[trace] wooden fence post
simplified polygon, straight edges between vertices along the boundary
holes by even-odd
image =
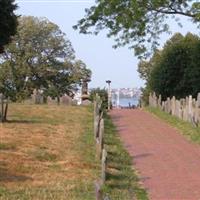
[[[99,130],[99,134],[97,138],[96,139],[96,155],[98,159],[101,159],[102,157],[102,153],[104,144],[103,142],[104,138],[103,140],[104,136],[104,119],[101,118],[100,121]]]
[[[3,94],[0,94],[0,104],[1,108],[0,115],[0,121],[3,122],[4,120],[4,98]]]
[[[107,151],[104,149],[103,148],[102,155],[102,171],[101,176],[102,180],[102,184],[104,184],[106,180],[106,172],[107,158]]]
[[[95,183],[95,190],[96,196],[96,200],[102,200],[103,198],[103,197],[101,189],[102,184],[97,181]]]

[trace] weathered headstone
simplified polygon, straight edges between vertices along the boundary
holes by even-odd
[[[39,90],[35,89],[33,92],[32,98],[34,103],[37,104],[43,104],[44,102],[43,94],[41,90]]]
[[[175,103],[175,113],[174,113],[176,117],[180,117],[180,113],[181,105],[179,100],[176,100]]]
[[[171,113],[174,117],[176,110],[176,99],[174,95],[171,100]]]
[[[65,105],[72,105],[72,98],[70,96],[66,95],[64,96],[62,96],[61,99],[61,103]]]
[[[193,102],[192,95],[189,96],[188,105],[188,114],[189,116],[188,117],[190,122],[192,122],[193,114]]]
[[[200,107],[200,93],[198,93],[197,98],[197,105],[199,109]]]
[[[157,107],[157,97],[155,91],[153,94],[153,107]]]
[[[167,106],[166,104],[167,108],[167,113],[171,113],[171,101],[169,97],[167,99]]]

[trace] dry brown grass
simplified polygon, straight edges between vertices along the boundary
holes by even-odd
[[[93,188],[93,183],[97,176],[98,166],[94,160],[94,148],[92,132],[92,116],[90,108],[86,107],[76,107],[37,105],[12,104],[9,108],[9,122],[0,125],[0,199],[48,199],[94,199]]]

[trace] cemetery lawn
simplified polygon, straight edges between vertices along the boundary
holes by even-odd
[[[200,144],[200,127],[195,127],[191,124],[193,123],[186,122],[178,118],[160,110],[161,109],[149,107],[145,107],[145,110],[153,114],[166,122],[172,126],[178,129],[180,133],[181,133],[191,141],[195,142],[196,143]]]
[[[0,124],[0,199],[3,200],[62,200],[66,199],[73,200],[93,200],[95,196],[94,181],[99,177],[100,165],[95,159],[95,151],[93,131],[93,113],[91,107],[62,106],[50,105],[43,105],[10,104],[9,109],[8,118],[9,122],[4,124]]]
[[[140,183],[137,173],[133,168],[132,165],[132,159],[131,157],[125,149],[123,145],[117,132],[116,128],[113,124],[111,119],[109,116],[105,116],[105,135],[104,137],[105,147],[108,153],[108,159],[107,164],[108,162],[107,173],[107,178],[106,183],[103,189],[104,194],[111,198],[109,199],[118,200],[131,200],[136,197],[136,199],[141,200],[148,200],[148,196],[147,193]]]

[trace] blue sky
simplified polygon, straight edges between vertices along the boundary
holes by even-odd
[[[77,58],[83,60],[86,64],[92,71],[93,75],[92,78],[92,82],[90,83],[90,87],[102,87],[106,86],[105,80],[110,79],[112,82],[112,87],[116,88],[129,87],[140,87],[144,85],[144,83],[139,77],[137,70],[137,66],[138,60],[134,55],[133,50],[131,50],[126,47],[115,49],[111,48],[115,41],[106,37],[106,31],[104,31],[97,36],[89,35],[83,35],[78,33],[77,31],[73,30],[72,26],[76,24],[78,20],[82,18],[85,14],[84,9],[89,7],[94,4],[94,0],[20,0],[16,1],[19,7],[16,14],[25,15],[30,15],[40,17],[46,17],[51,21],[59,25],[62,31],[66,33],[66,37],[71,41],[76,53]],[[175,24],[172,20],[168,22],[172,28],[172,32],[180,32],[184,34],[190,31],[194,33],[198,33],[196,26],[195,26],[185,18],[181,18],[184,26],[182,29]],[[161,38],[161,45],[172,36],[163,34]]]

